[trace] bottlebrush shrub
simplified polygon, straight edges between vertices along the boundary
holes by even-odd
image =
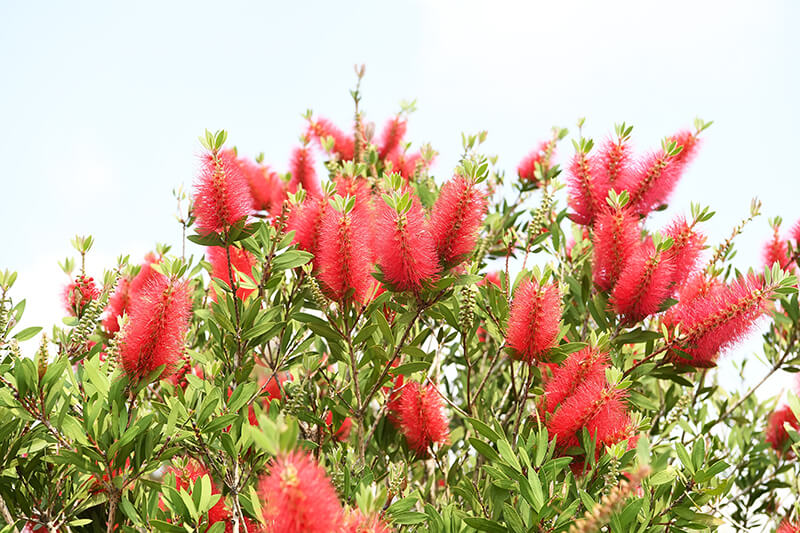
[[[605,140],[574,139],[574,154],[560,143],[569,133],[558,127],[519,164],[481,154],[485,133],[463,136],[463,156],[456,167],[432,176],[433,148],[408,142],[410,105],[376,129],[359,111],[351,128],[311,116],[282,176],[261,157],[253,160],[226,144],[225,132],[205,134],[190,209],[179,192],[179,222],[188,242],[160,246],[145,258],[123,256],[102,275],[88,236],[74,239],[77,256],[64,261],[63,322],[46,331],[24,323],[25,301],[13,290],[17,273],[0,272],[0,520],[6,531],[333,532],[431,531],[437,533],[568,531],[653,532],[796,529],[800,401],[791,393],[779,402],[763,384],[777,372],[800,370],[797,225],[762,224],[763,250],[733,266],[734,240],[761,211],[758,202],[724,242],[706,247],[710,209],[673,204],[671,222],[658,222],[650,214],[667,202],[700,145],[707,123],[668,137],[656,151],[635,152],[631,126],[622,124]],[[759,366],[741,341],[759,331],[764,335]],[[570,170],[562,177],[558,157]]]

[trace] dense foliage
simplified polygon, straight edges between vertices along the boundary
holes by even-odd
[[[567,130],[557,129],[508,176],[480,149],[486,133],[463,136],[463,156],[450,178],[434,180],[429,169],[436,152],[428,145],[413,153],[405,140],[408,105],[378,133],[363,119],[358,88],[352,135],[309,113],[307,129],[285,176],[226,147],[225,132],[202,136],[204,155],[189,207],[179,192],[179,221],[188,240],[205,248],[200,258],[162,244],[142,262],[124,256],[96,283],[89,236],[74,239],[79,258],[61,265],[72,277],[63,297],[68,318],[34,341],[40,327],[24,327],[25,302],[12,291],[16,273],[0,274],[0,508],[4,531],[430,531],[436,533],[558,531],[671,531],[773,528],[797,518],[797,399],[782,407],[754,392],[772,373],[799,369],[797,269],[800,225],[787,237],[774,219],[775,236],[747,273],[732,267],[734,239],[759,212],[758,202],[726,242],[707,247],[701,227],[714,213],[695,205],[665,228],[654,228],[649,214],[662,208],[699,146],[702,120],[641,157],[631,152],[631,127],[622,125],[602,144],[577,136],[564,172],[556,163],[556,148],[566,153]],[[744,394],[718,379],[716,362],[759,323],[764,328],[762,373]],[[328,179],[317,179],[314,156],[325,153]],[[757,365],[745,358],[742,375]]]

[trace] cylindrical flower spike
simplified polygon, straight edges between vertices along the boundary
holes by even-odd
[[[384,160],[399,147],[406,133],[407,121],[400,116],[396,116],[387,122],[383,130],[379,143],[379,159]]]
[[[636,216],[626,208],[612,207],[604,209],[598,216],[594,228],[593,238],[594,244],[593,267],[593,276],[595,284],[602,290],[609,290],[614,286],[633,252],[640,247],[640,230]]]
[[[434,444],[443,444],[447,442],[449,437],[449,423],[445,415],[443,402],[433,383],[423,386],[416,382],[408,382],[399,390],[399,395],[391,406],[393,410],[393,415],[411,450],[421,457],[427,456],[429,448]]]
[[[309,126],[309,133],[322,147],[322,139],[325,137],[332,137],[334,142],[333,145],[333,150],[338,156],[340,160],[347,161],[353,160],[354,154],[354,136],[346,134],[326,118],[322,118],[311,122]]]
[[[279,455],[271,461],[268,474],[260,480],[259,493],[262,500],[263,517],[266,524],[266,531],[285,533],[329,533],[339,531],[344,524],[342,509],[335,490],[322,467],[309,455],[303,452],[297,451],[287,454]]]
[[[252,280],[252,270],[256,263],[256,258],[247,250],[233,246],[228,247],[230,257],[231,267],[229,272],[228,261],[228,257],[224,247],[213,246],[207,248],[207,259],[212,267],[211,277],[222,280],[226,285],[231,286],[231,274],[233,277],[233,281],[238,285],[240,281],[237,275],[237,271],[247,276]],[[236,296],[240,299],[246,299],[255,289],[240,286],[237,291]],[[212,298],[217,302],[217,295],[215,290],[212,294]]]
[[[416,197],[412,196],[408,200],[407,211],[401,206],[382,205],[378,217],[375,244],[376,257],[386,284],[397,291],[412,291],[417,292],[422,289],[425,283],[434,279],[439,269],[435,243],[429,229],[421,206]]]
[[[603,187],[599,187],[594,168],[596,164],[588,153],[591,148],[591,141],[582,140],[579,147],[570,164],[568,177],[569,191],[569,205],[572,210],[569,217],[575,222],[582,225],[591,225],[600,209],[606,205]]]
[[[440,194],[433,208],[431,220],[431,229],[436,245],[438,257],[444,269],[449,269],[461,263],[468,258],[474,249],[485,212],[487,203],[485,194],[473,180],[457,175],[442,186]]]
[[[753,327],[758,319],[767,311],[770,297],[774,294],[774,287],[766,287],[762,278],[751,275],[737,279],[731,284],[698,297],[686,303],[682,301],[675,307],[675,311],[671,314],[673,322],[679,324],[682,341],[673,355],[675,359],[695,367],[712,367],[716,365],[716,360],[720,350],[730,346],[746,335]]]
[[[791,409],[788,405],[783,405],[772,413],[769,418],[767,427],[765,431],[765,441],[775,450],[782,453],[786,450],[786,444],[789,440],[789,436],[783,424],[788,423],[796,430],[800,430],[800,424]]]
[[[694,224],[689,225],[683,217],[679,217],[667,228],[665,235],[673,239],[673,245],[665,253],[665,259],[673,264],[674,268],[672,280],[677,286],[683,285],[695,269],[706,239],[704,235],[694,230]]]
[[[630,176],[629,182],[626,186],[630,193],[630,205],[639,215],[646,215],[654,209],[665,203],[680,179],[686,167],[695,154],[698,146],[697,138],[695,134],[688,132],[682,132],[667,139],[661,149],[648,155],[638,163],[637,168]]]
[[[773,234],[771,239],[765,244],[763,252],[764,262],[764,266],[770,267],[777,262],[781,269],[785,269],[789,266],[791,259],[789,252],[787,240],[783,239],[780,234],[780,222],[776,221],[773,225]]]
[[[609,365],[608,354],[597,350],[592,347],[587,347],[570,355],[562,365],[553,369],[553,376],[547,383],[545,391],[545,411],[551,413],[566,399],[572,396],[580,385],[588,380],[605,379],[605,370]]]
[[[420,153],[417,152],[409,154],[399,148],[387,154],[385,162],[391,164],[392,172],[397,172],[407,181],[411,180],[415,175],[419,166],[420,169],[427,168],[429,162],[423,159]]]
[[[307,146],[296,147],[293,151],[290,162],[290,168],[291,178],[288,187],[288,191],[293,193],[297,191],[298,187],[301,185],[310,197],[318,198],[322,196],[320,182],[315,170],[313,156]]]
[[[545,176],[536,177],[537,166],[541,168],[542,173],[546,173],[550,166],[550,161],[554,153],[555,145],[555,140],[543,141],[538,144],[536,148],[523,158],[519,164],[517,170],[518,175],[521,181],[533,182],[537,186],[541,186],[540,177],[542,180]]]
[[[191,294],[188,282],[169,278],[160,274],[144,287],[139,297],[132,301],[130,307],[130,320],[122,334],[119,346],[119,354],[124,372],[134,381],[145,379],[160,366],[164,365],[164,369],[159,377],[164,378],[172,374],[181,362],[184,349],[184,338],[188,328],[191,315]]]
[[[250,214],[252,199],[247,181],[232,151],[227,150],[209,152],[202,157],[201,171],[195,186],[195,194],[194,213],[196,217],[196,224],[200,232],[205,234],[222,231],[236,222]]]
[[[248,182],[250,189],[252,200],[252,209],[256,211],[265,211],[274,216],[279,213],[286,196],[285,184],[278,174],[266,165],[258,164],[248,159],[240,158],[238,161]]]
[[[344,203],[351,203],[340,210],[332,208],[326,210],[321,228],[319,250],[316,263],[320,270],[319,278],[330,298],[339,302],[349,301],[352,297],[365,304],[375,284],[370,274],[372,251],[370,245],[370,232],[363,211],[353,208],[355,198],[349,197]]]
[[[526,279],[521,282],[515,291],[510,312],[506,338],[507,345],[515,351],[514,358],[530,364],[537,360],[545,360],[548,352],[556,343],[559,331],[559,325],[561,318],[561,296],[558,286],[554,283],[542,286],[539,282]]]
[[[631,131],[623,124],[617,131],[618,135],[616,139],[608,138],[600,147],[594,161],[594,170],[598,196],[604,203],[610,189],[615,189],[619,194],[629,181],[628,177],[632,169],[632,158],[630,144],[628,140]]]
[[[327,211],[331,209],[328,197],[323,196],[319,198],[306,198],[304,202],[292,207],[287,226],[288,230],[295,231],[294,242],[301,249],[314,254],[314,269],[319,270],[318,258],[322,225]]]
[[[672,258],[664,252],[659,251],[652,243],[645,243],[639,247],[630,258],[618,279],[609,301],[617,314],[624,315],[628,322],[635,322],[658,312],[661,305],[670,295],[672,287],[675,269]]]

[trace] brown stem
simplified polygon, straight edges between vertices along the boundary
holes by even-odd
[[[116,491],[112,491],[109,496],[109,509],[107,523],[107,533],[112,533],[114,529],[115,521],[115,517],[117,505],[118,495]]]

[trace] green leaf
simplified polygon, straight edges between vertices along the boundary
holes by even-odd
[[[37,334],[44,328],[35,326],[33,327],[29,327],[22,330],[13,336],[12,338],[20,342],[28,340],[33,337]]]
[[[507,533],[507,529],[499,523],[484,518],[476,517],[464,517],[463,521],[472,527],[479,531],[484,531],[494,533]]]

